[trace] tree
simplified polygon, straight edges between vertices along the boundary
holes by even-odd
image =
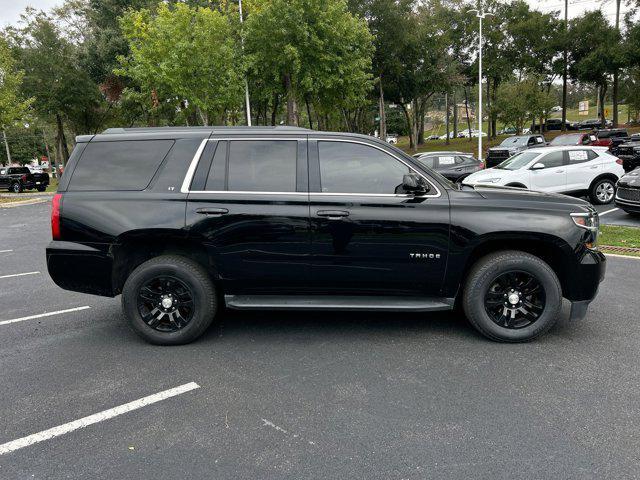
[[[232,25],[224,15],[215,10],[179,4],[172,5],[160,4],[155,13],[147,9],[126,13],[121,22],[123,33],[129,44],[129,55],[120,58],[121,68],[116,69],[117,74],[129,76],[142,90],[151,93],[160,90],[174,99],[174,103],[185,105],[185,101],[195,107],[203,124],[208,125],[212,114],[220,114],[241,104],[242,92],[242,80],[238,54],[233,33]]]
[[[523,129],[526,121],[533,121],[547,111],[552,105],[552,100],[547,92],[539,87],[539,78],[532,77],[516,82],[503,83],[498,90],[494,107],[498,118],[506,125],[513,126],[519,134]]]
[[[0,128],[3,133],[3,139],[5,146],[7,161],[11,162],[11,155],[6,136],[6,129],[24,117],[31,103],[31,99],[24,100],[21,95],[20,90],[24,76],[24,72],[17,69],[15,60],[12,55],[8,43],[0,36]]]
[[[596,85],[599,93],[599,117],[604,128],[606,120],[605,116],[604,103],[610,76],[622,64],[623,54],[617,44],[617,34],[614,27],[609,24],[605,16],[599,11],[593,11],[571,21],[570,29],[573,40],[569,48],[569,75],[575,80]]]
[[[285,95],[287,106],[287,125],[299,125],[298,106],[300,102],[313,102],[322,115],[327,116],[330,111],[349,109],[364,103],[371,84],[371,69],[372,37],[365,22],[348,11],[344,0],[263,0],[256,3],[247,18],[245,36],[245,50],[251,78],[258,79],[275,95]]]

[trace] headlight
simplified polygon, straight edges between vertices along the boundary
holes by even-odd
[[[597,212],[588,212],[582,213],[571,213],[571,218],[577,227],[587,230],[589,234],[584,244],[589,248],[592,248],[596,246],[599,227],[599,217]]]

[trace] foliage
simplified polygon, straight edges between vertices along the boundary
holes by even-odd
[[[537,118],[543,117],[545,112],[553,105],[552,98],[540,87],[538,78],[528,78],[523,81],[504,83],[499,87],[495,107],[498,119],[502,121],[505,125],[513,126],[519,134],[524,128],[527,121],[533,121]]]
[[[24,73],[17,69],[15,60],[12,55],[8,45],[4,39],[0,37],[0,129],[4,129],[18,121],[24,118],[32,99],[24,100],[21,95],[20,90],[23,81]]]

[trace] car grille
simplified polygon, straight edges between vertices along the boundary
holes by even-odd
[[[490,158],[494,158],[496,159],[500,158],[505,159],[509,158],[509,151],[507,150],[491,150],[493,151],[489,151],[488,155]]]
[[[620,187],[617,190],[617,197],[622,200],[626,200],[640,202],[640,189],[636,189]]]
[[[634,155],[634,151],[633,147],[629,147],[622,146],[618,147],[618,154],[621,155],[627,155],[631,156]]]

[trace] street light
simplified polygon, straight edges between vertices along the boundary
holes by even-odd
[[[490,13],[485,13],[481,6],[480,9],[471,9],[467,12],[475,12],[476,16],[479,20],[478,55],[479,72],[478,81],[478,133],[478,159],[482,162],[482,20],[488,15],[493,15]]]
[[[252,125],[251,120],[250,102],[248,82],[246,75],[244,80],[245,86],[245,97],[246,111],[247,125],[250,126]],[[239,9],[240,23],[243,24],[243,19],[242,0],[238,0],[239,4]],[[241,36],[241,42],[242,50],[244,51],[243,39]]]

